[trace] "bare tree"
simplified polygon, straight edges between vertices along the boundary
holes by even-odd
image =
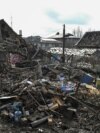
[[[83,36],[83,32],[81,28],[78,26],[77,28],[73,30],[73,35],[80,38]]]

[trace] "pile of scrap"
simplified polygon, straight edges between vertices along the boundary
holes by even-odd
[[[12,125],[19,128],[14,128],[15,132],[22,132],[20,131],[29,132],[42,132],[47,133],[45,132],[69,133],[76,132],[83,133],[83,132],[87,133],[92,132],[90,133],[95,133],[100,132],[100,114],[99,116],[100,108],[100,79],[93,73],[88,73],[84,70],[77,68],[73,67],[73,62],[74,58],[72,56],[67,59],[67,63],[62,63],[61,59],[57,55],[49,53],[37,47],[30,44],[27,46],[22,37],[17,35],[3,20],[0,23],[1,34],[0,37],[0,81],[0,120],[7,125],[11,124]],[[0,131],[4,132],[4,128],[3,130],[0,123]],[[11,132],[8,125],[6,130]],[[17,42],[15,41],[17,37]]]
[[[1,119],[6,120],[6,121],[18,126],[26,127],[25,130],[29,129],[31,133],[33,131],[38,132],[48,132],[48,131],[61,133],[59,132],[75,132],[73,131],[80,132],[95,132],[95,133],[100,130],[100,119],[99,117],[100,105],[99,101],[100,97],[100,93],[99,88],[97,89],[92,76],[80,71],[81,74],[79,74],[79,70],[73,69],[72,73],[69,67],[64,66],[60,65],[54,66],[45,65],[43,66],[42,67],[42,77],[37,78],[33,78],[35,73],[31,73],[29,69],[23,69],[23,74],[21,73],[19,77],[18,74],[18,70],[17,68],[10,71],[8,76],[11,83],[6,90],[2,88],[2,92],[0,96],[0,113]],[[86,76],[90,76],[91,78],[87,80],[84,78],[84,74]],[[22,70],[19,69],[19,74]],[[15,73],[15,70],[16,70],[17,73]],[[16,77],[11,77],[14,76]]]

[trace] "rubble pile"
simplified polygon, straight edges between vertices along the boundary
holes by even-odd
[[[60,133],[62,132],[68,133],[73,132],[82,133],[91,132],[95,133],[99,132],[100,128],[100,120],[99,115],[100,105],[99,101],[100,97],[100,92],[96,87],[94,82],[93,84],[93,79],[91,79],[91,85],[88,81],[88,83],[84,83],[80,80],[83,75],[84,72],[79,70],[74,69],[71,71],[72,67],[65,66],[61,65],[55,65],[51,66],[47,65],[42,66],[41,71],[42,69],[42,77],[35,76],[36,72],[38,75],[37,69],[30,68],[17,68],[17,67],[9,70],[9,72],[1,74],[1,84],[0,107],[0,114],[1,118],[0,119],[17,127],[21,130],[24,130],[24,132],[56,132]],[[36,67],[37,68],[37,64]]]
[[[0,132],[5,133],[18,133],[16,132],[25,133],[85,133],[100,133],[100,88],[100,76],[99,67],[98,65],[98,70],[94,71],[89,70],[87,64],[89,64],[90,58],[86,58],[86,69],[75,65],[76,64],[81,62],[83,57],[76,60],[74,60],[74,53],[70,56],[65,57],[65,63],[62,63],[62,59],[59,55],[47,52],[32,44],[26,44],[25,40],[20,36],[15,33],[8,25],[3,19],[0,22]],[[91,58],[91,62],[93,61],[93,67],[96,63],[99,65],[97,58],[94,62]]]

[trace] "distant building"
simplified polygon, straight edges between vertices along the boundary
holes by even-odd
[[[85,53],[86,56],[82,59],[79,60],[82,61],[83,60],[89,64],[89,62],[92,66],[94,70],[95,67],[95,71],[96,71],[100,72],[100,31],[93,31],[89,32],[86,32],[83,36],[75,46],[76,46],[76,48],[80,50],[81,49],[88,49],[89,50],[88,55],[86,51],[86,55]],[[91,53],[93,50],[94,52],[91,54]]]
[[[90,32],[86,32],[80,40],[76,43],[76,47],[79,48],[96,48],[94,49],[100,48],[100,31],[92,31]]]
[[[32,44],[33,45],[41,48],[45,50],[48,50],[53,47],[62,47],[62,42],[60,41],[55,40],[57,39],[43,38],[39,36],[30,36],[26,38],[25,39],[28,44]]]
[[[66,34],[65,35],[65,48],[73,48],[76,43],[80,40],[80,38],[76,37],[69,33],[68,33]],[[57,39],[55,40],[59,41],[63,43],[63,34],[61,34],[58,32],[54,35],[49,37],[49,38],[53,39]]]
[[[43,38],[39,36],[32,36],[25,38],[26,42],[31,44],[36,45],[42,48],[42,49],[49,50],[51,49],[49,48],[58,47],[62,47],[63,45],[63,35],[59,33],[58,33],[54,35],[46,38]],[[73,48],[75,44],[79,41],[80,38],[73,36],[73,35],[69,33],[65,35],[65,48]]]
[[[57,41],[56,39],[42,38],[40,43],[40,47],[43,49],[48,50],[50,50],[50,48],[57,47],[62,47],[62,42],[61,41]]]

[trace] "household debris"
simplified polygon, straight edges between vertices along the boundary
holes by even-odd
[[[1,20],[1,28],[3,23],[4,25],[2,31],[3,38],[0,44],[1,51],[0,52],[0,122],[1,120],[0,127],[0,131],[3,132],[10,132],[8,133],[15,132],[33,132],[37,133],[42,132],[47,133],[45,132],[70,133],[74,132],[79,133],[90,133],[88,132],[95,133],[100,132],[100,82],[99,73],[91,71],[87,68],[87,70],[79,67],[73,64],[79,59],[75,60],[72,55],[67,58],[65,63],[62,63],[61,58],[60,60],[60,55],[56,55],[43,50],[38,47],[31,45],[24,44],[24,40],[15,33]],[[6,25],[9,35],[14,34],[14,39],[11,35],[10,37],[6,36],[4,28]],[[16,44],[13,40],[17,37],[21,43]],[[9,37],[13,42],[14,43],[9,42],[8,44]]]
[[[99,88],[97,90],[96,86],[96,82],[94,82],[95,78],[94,75],[86,74],[84,71],[76,69],[74,69],[74,67],[72,72],[70,72],[70,68],[71,67],[60,64],[52,66],[48,65],[45,65],[41,67],[42,73],[42,77],[38,78],[37,75],[35,78],[36,71],[38,71],[34,66],[31,70],[31,67],[26,68],[28,67],[17,68],[19,67],[12,68],[6,73],[2,74],[1,92],[0,99],[0,113],[1,119],[14,125],[20,126],[28,128],[30,128],[30,133],[32,129],[33,130],[37,132],[47,132],[48,130],[52,132],[69,132],[73,131],[82,132],[80,131],[89,132],[97,132],[97,130],[100,130],[99,122],[100,122],[99,114],[100,110],[100,105],[99,101],[100,97],[100,93]],[[84,80],[84,76],[86,76],[85,78]],[[38,65],[37,63],[36,68]]]

